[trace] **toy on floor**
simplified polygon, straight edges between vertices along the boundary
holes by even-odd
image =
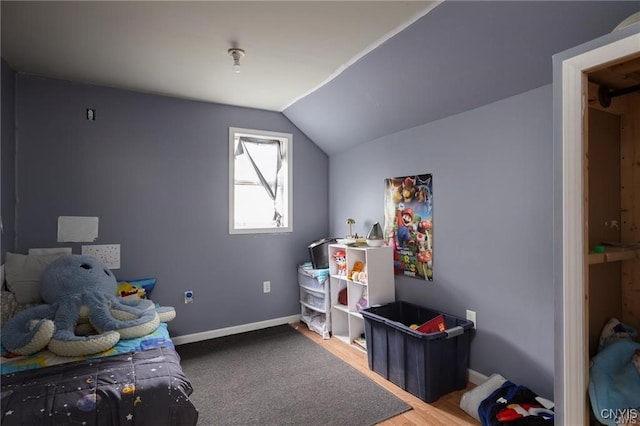
[[[61,356],[80,356],[101,352],[111,348],[121,339],[141,337],[155,331],[161,321],[171,321],[176,315],[173,307],[157,307],[148,299],[121,299],[116,296],[117,281],[112,272],[97,259],[91,256],[69,255],[60,258],[51,263],[44,272],[41,279],[41,295],[46,304],[36,306],[18,313],[5,324],[2,330],[2,345],[10,352],[21,355],[29,355],[47,347],[52,352]],[[90,324],[93,330],[87,335],[77,335],[76,327],[84,322]]]

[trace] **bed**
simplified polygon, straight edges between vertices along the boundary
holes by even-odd
[[[169,336],[166,324],[161,323],[156,331],[144,337],[122,340],[113,348],[101,353],[82,357],[60,357],[46,350],[27,356],[12,356],[2,348],[1,367],[1,413],[0,422],[3,426],[20,425],[111,425],[154,426],[164,425],[181,426],[192,426],[197,424],[198,412],[189,397],[193,390],[190,382],[181,369],[179,357]],[[3,320],[25,306],[11,306],[13,297],[12,293],[2,290]]]

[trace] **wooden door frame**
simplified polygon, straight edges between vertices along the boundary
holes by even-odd
[[[589,424],[585,403],[587,384],[588,355],[587,324],[585,314],[585,302],[588,261],[585,243],[585,214],[584,173],[583,116],[586,112],[587,89],[586,75],[588,71],[640,52],[640,33],[629,36],[564,60],[561,65],[562,71],[562,230],[562,318],[557,319],[556,323],[561,329],[563,348],[561,371],[556,372],[556,380],[562,380],[562,393],[561,398],[564,424],[579,425]]]

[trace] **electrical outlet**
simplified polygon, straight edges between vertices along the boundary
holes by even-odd
[[[475,311],[467,310],[466,311],[466,319],[473,322],[473,329],[476,329],[477,327],[477,316]]]
[[[271,286],[270,281],[264,281],[263,284],[263,292],[265,293],[269,293],[271,290]]]
[[[192,291],[185,291],[184,296],[184,302],[185,304],[192,303],[194,300],[194,292]]]

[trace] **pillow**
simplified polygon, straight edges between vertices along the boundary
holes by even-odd
[[[16,301],[15,294],[12,293],[3,289],[0,291],[1,295],[0,297],[1,311],[0,325],[4,324],[10,319],[14,316],[21,311],[39,305],[37,304],[20,304]]]
[[[40,293],[40,281],[42,274],[49,264],[58,258],[65,255],[64,253],[59,253],[43,255],[26,255],[7,252],[5,255],[5,277],[8,290],[14,294],[17,302],[21,304],[42,303],[42,299]]]
[[[483,401],[496,390],[502,386],[507,380],[499,374],[494,373],[485,381],[462,395],[460,402],[460,407],[468,414],[480,422],[480,417],[478,411],[481,402]]]
[[[142,279],[126,281],[118,281],[117,296],[123,298],[135,297],[143,299],[149,299],[157,280],[156,278],[145,278],[147,279]]]

